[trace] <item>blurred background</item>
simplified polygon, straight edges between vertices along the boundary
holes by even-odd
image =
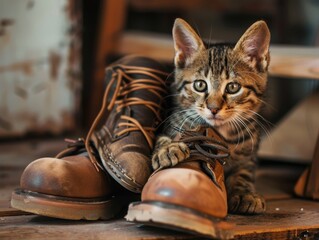
[[[105,66],[123,55],[136,52],[151,55],[170,66],[172,62],[172,51],[171,30],[175,18],[180,17],[189,22],[203,38],[217,41],[236,42],[246,29],[254,22],[261,19],[266,21],[272,33],[271,45],[314,47],[319,45],[319,0],[186,0],[97,0],[93,1],[75,0],[0,0],[0,141],[18,141],[44,137],[83,136],[91,124],[99,109],[103,92],[103,78]],[[275,126],[289,110],[306,97],[318,91],[319,81],[310,78],[306,79],[270,76],[264,115]],[[266,125],[271,130],[272,124]],[[313,138],[317,137],[316,131]]]

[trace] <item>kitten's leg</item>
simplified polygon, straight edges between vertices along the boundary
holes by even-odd
[[[166,136],[161,136],[157,139],[152,158],[152,166],[154,170],[155,170],[161,167],[165,167],[174,166],[185,159],[189,157],[190,153],[190,151],[188,147],[185,143],[181,142],[172,142],[172,139]]]
[[[256,165],[254,160],[250,158],[247,159],[241,159],[241,161],[236,163],[236,166],[230,167],[232,168],[227,171],[226,184],[228,199],[228,204],[229,212],[233,213],[246,214],[258,214],[264,212],[266,208],[265,199],[255,191],[255,175]]]

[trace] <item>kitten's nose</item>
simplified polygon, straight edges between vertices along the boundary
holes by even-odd
[[[220,108],[214,108],[210,109],[212,114],[215,115],[220,111]]]

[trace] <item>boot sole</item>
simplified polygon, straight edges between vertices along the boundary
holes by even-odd
[[[129,205],[128,213],[125,217],[127,221],[141,223],[148,225],[176,230],[211,238],[226,239],[232,239],[234,236],[232,231],[233,225],[219,219],[212,217],[191,209],[171,204],[159,202],[134,202]]]
[[[120,199],[115,197],[105,200],[90,199],[70,198],[56,196],[43,194],[35,192],[18,189],[12,193],[11,204],[12,207],[23,211],[45,216],[64,219],[75,220],[82,220],[80,219],[88,220],[109,219],[114,217],[120,213],[125,206],[123,199]]]

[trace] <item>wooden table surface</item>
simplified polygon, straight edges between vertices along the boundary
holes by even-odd
[[[123,218],[114,219],[109,221],[74,221],[57,219],[29,214],[10,208],[10,197],[12,190],[18,186],[21,173],[27,164],[38,157],[52,156],[62,148],[65,144],[58,138],[57,140],[39,140],[14,143],[0,143],[0,239],[113,239],[130,239],[134,240],[141,239],[200,239],[199,237],[183,233],[126,222]],[[292,239],[303,231],[315,232],[319,230],[319,202],[305,200],[295,198],[292,193],[293,186],[304,167],[286,164],[271,165],[263,163],[258,171],[257,189],[267,198],[267,212],[261,215],[249,216],[229,215],[226,220],[234,225],[232,232],[235,239]]]

